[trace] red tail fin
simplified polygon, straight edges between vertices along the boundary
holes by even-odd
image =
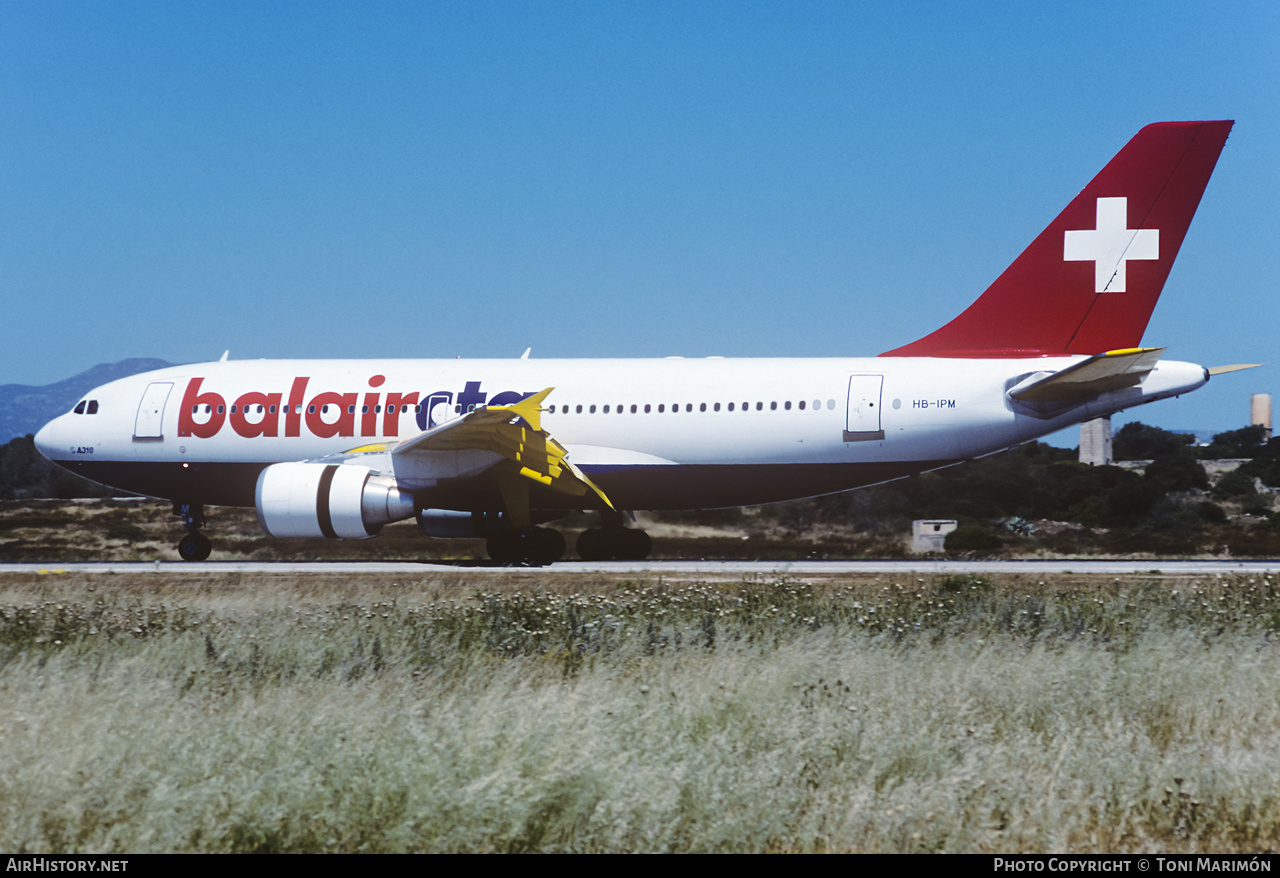
[[[966,311],[929,336],[881,355],[988,358],[1088,354],[1138,346],[1233,121],[1154,123],[1143,128],[1009,267]]]

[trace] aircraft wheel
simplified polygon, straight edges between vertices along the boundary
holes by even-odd
[[[630,560],[637,561],[647,559],[652,549],[652,540],[645,531],[636,529],[624,529],[614,534],[615,556],[620,560]]]
[[[551,528],[538,527],[531,530],[526,537],[528,544],[528,558],[531,562],[541,564],[551,564],[563,558],[566,548],[566,542],[562,534]]]
[[[514,564],[519,563],[525,559],[528,546],[526,541],[520,533],[512,529],[503,529],[496,534],[489,537],[486,541],[487,552],[491,560],[501,564]]]
[[[577,540],[576,549],[578,556],[585,561],[601,561],[610,559],[613,554],[611,542],[605,532],[600,529],[588,529],[580,534]]]
[[[180,557],[185,561],[202,561],[207,559],[211,553],[211,542],[199,532],[188,534],[179,540],[177,548]]]

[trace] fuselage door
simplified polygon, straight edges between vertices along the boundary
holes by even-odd
[[[881,402],[883,375],[860,375],[850,375],[846,424],[843,440],[847,442],[856,441],[883,440],[885,436],[881,420]]]
[[[152,382],[147,387],[144,393],[136,416],[134,434],[134,439],[162,439],[162,425],[165,406],[173,386],[172,382]]]

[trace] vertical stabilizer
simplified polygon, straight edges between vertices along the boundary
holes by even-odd
[[[977,300],[959,316],[930,335],[881,356],[911,356],[989,358],[1091,354],[1139,346],[1151,314],[1233,123],[1229,121],[1154,123],[1143,128]]]

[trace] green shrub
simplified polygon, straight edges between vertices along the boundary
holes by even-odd
[[[1196,508],[1197,513],[1200,519],[1207,522],[1216,523],[1223,523],[1227,521],[1227,515],[1220,505],[1206,501],[1198,504]]]
[[[949,552],[972,551],[992,551],[1000,548],[1003,544],[1001,538],[993,531],[984,527],[972,525],[966,525],[959,527],[947,535],[945,542],[945,549]]]
[[[1241,497],[1255,493],[1253,479],[1238,469],[1223,475],[1213,490],[1213,496],[1220,498]]]

